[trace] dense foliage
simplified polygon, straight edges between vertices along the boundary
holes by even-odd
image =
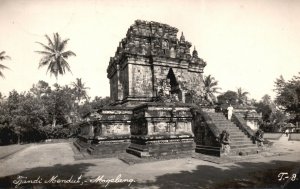
[[[275,99],[275,103],[278,104],[281,109],[292,116],[292,121],[293,123],[300,122],[300,72],[290,80],[286,81],[285,80],[281,75],[280,77],[276,79],[275,84],[275,91],[277,95]]]
[[[278,132],[282,131],[288,120],[288,116],[282,111],[276,107],[276,104],[272,101],[270,96],[268,95],[264,95],[261,100],[257,103],[254,103],[257,112],[262,114],[262,118],[261,129],[265,131],[266,132]]]
[[[0,144],[5,144],[21,142],[35,142],[51,138],[63,138],[74,137],[77,131],[73,123],[81,121],[82,117],[93,109],[101,108],[109,103],[110,101],[108,97],[105,98],[97,97],[89,103],[86,91],[80,93],[85,97],[78,95],[78,87],[61,86],[55,83],[51,88],[47,82],[40,81],[34,85],[28,92],[19,93],[14,90],[9,93],[8,97],[4,97],[1,93],[0,106]],[[87,100],[78,102],[77,98],[83,98]],[[84,87],[82,90],[86,90]]]

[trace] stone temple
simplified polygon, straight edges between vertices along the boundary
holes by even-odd
[[[223,155],[220,135],[223,129],[230,133],[232,154],[257,152],[258,148],[255,142],[255,132],[247,124],[247,116],[250,110],[236,111],[231,121],[227,120],[223,114],[212,109],[193,104],[193,94],[201,95],[203,90],[203,70],[206,64],[199,56],[195,49],[190,53],[192,44],[186,40],[182,32],[179,40],[177,37],[178,29],[162,23],[137,20],[128,30],[125,38],[121,40],[114,56],[110,59],[107,71],[107,76],[110,82],[110,96],[113,102],[110,106],[91,112],[80,125],[81,131],[78,139],[74,144],[81,151],[97,157],[115,157],[121,154],[128,153],[143,158],[171,157],[188,156],[195,152],[219,156]],[[257,122],[260,117],[252,114],[251,123]]]

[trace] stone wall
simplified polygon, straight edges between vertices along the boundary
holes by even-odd
[[[193,72],[189,71],[186,75],[185,73],[185,79],[188,84],[187,88],[190,90],[193,90],[197,93],[195,94],[201,95],[201,94],[203,91],[204,83],[203,78],[203,74],[198,72]]]
[[[171,134],[178,135],[183,134],[193,135],[191,121],[192,117],[190,112],[189,107],[173,107],[155,106],[146,107],[149,105],[143,105],[142,108],[138,108],[134,110],[133,114],[133,118],[131,126],[131,135],[146,135],[150,136],[161,135],[173,135]]]
[[[131,125],[131,143],[126,152],[136,155],[140,157],[155,157],[175,155],[190,155],[194,149],[194,144],[192,126],[191,124],[192,120],[192,116],[190,111],[190,107],[186,105],[182,106],[171,104],[166,104],[149,103],[136,107],[133,111],[133,115]]]
[[[199,56],[195,48],[190,54],[192,44],[185,40],[183,32],[178,40],[177,37],[178,29],[165,24],[154,22],[149,22],[137,20],[128,30],[125,38],[121,40],[114,56],[110,58],[109,64],[107,70],[107,76],[110,81],[110,94],[113,102],[111,106],[97,111],[92,120],[86,120],[91,124],[82,129],[92,142],[88,150],[90,154],[102,157],[124,152],[130,142],[130,147],[126,150],[138,156],[157,156],[187,154],[191,153],[194,149],[194,136],[192,128],[192,117],[189,105],[185,104],[185,98],[190,90],[201,93],[203,85],[202,73],[206,63]],[[83,141],[79,141],[78,146],[86,146],[79,144]]]
[[[200,93],[203,86],[203,81],[202,77],[203,69],[207,64],[199,57],[195,48],[191,56],[190,49],[191,43],[185,40],[183,33],[179,39],[177,39],[177,29],[168,25],[155,22],[149,22],[137,20],[128,30],[126,37],[120,42],[114,57],[111,58],[107,70],[107,76],[110,80],[111,86],[111,91],[112,99],[117,102],[124,103],[130,101],[142,101],[146,102],[153,101],[157,96],[157,92],[159,85],[162,80],[166,80],[171,68],[175,76],[175,79],[178,84],[179,96],[181,96],[180,101],[184,101],[184,95],[187,90],[194,90]]]
[[[110,78],[110,97],[113,102],[118,100],[118,78],[116,74],[114,75]]]
[[[143,65],[134,64],[130,65],[130,71],[131,75],[128,77],[130,77],[130,81],[129,85],[130,87],[130,91],[129,93],[130,97],[134,97],[136,98],[140,97],[145,98],[152,98],[153,94],[152,93],[153,89],[152,82],[152,74],[150,65]]]

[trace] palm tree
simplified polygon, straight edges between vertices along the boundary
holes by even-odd
[[[35,51],[38,53],[43,55],[39,63],[39,68],[43,67],[44,66],[48,66],[47,71],[47,73],[50,72],[50,77],[53,73],[56,78],[57,81],[59,73],[61,75],[65,74],[66,70],[70,72],[71,72],[70,66],[69,65],[67,61],[66,61],[68,57],[77,55],[74,52],[70,51],[65,51],[66,46],[69,40],[70,39],[61,40],[61,38],[59,34],[54,32],[53,36],[53,40],[51,40],[49,36],[45,35],[46,38],[48,42],[48,45],[38,42],[37,43],[41,45],[44,49],[43,51]],[[53,126],[51,127],[55,127],[56,123],[56,112],[54,112],[53,117]],[[56,98],[57,100],[56,95],[55,98],[55,107],[56,105]],[[57,87],[57,91],[59,90]]]
[[[90,88],[86,87],[85,88],[85,83],[82,82],[81,78],[76,78],[76,82],[72,82],[73,88],[74,86],[76,101],[77,99],[79,103],[82,99],[88,100],[89,98],[87,94],[87,91],[86,90]]]
[[[247,100],[247,96],[249,93],[250,92],[244,91],[243,90],[240,86],[238,89],[237,87],[237,98],[238,104],[246,104]]]
[[[53,36],[53,40],[51,40],[49,36],[45,35],[48,41],[48,45],[38,42],[37,43],[41,45],[44,49],[43,51],[35,51],[38,53],[43,55],[39,63],[39,68],[43,67],[44,66],[48,66],[47,71],[47,73],[50,72],[50,77],[53,73],[57,80],[57,78],[59,74],[64,75],[66,70],[70,72],[71,72],[70,66],[69,65],[67,61],[66,61],[68,57],[77,55],[74,52],[70,51],[65,51],[66,46],[69,40],[70,39],[61,40],[61,38],[59,34],[54,32]]]
[[[262,97],[262,103],[267,105],[271,104],[271,99],[270,95],[266,94]]]
[[[5,51],[1,51],[3,52],[0,52],[0,61],[7,59],[11,59],[9,56],[5,55]],[[3,78],[4,78],[4,75],[1,71],[1,70],[6,69],[10,69],[2,64],[0,64],[0,76]]]
[[[204,88],[203,93],[205,94],[203,94],[205,99],[212,104],[214,104],[215,101],[216,103],[216,99],[215,94],[220,92],[218,90],[221,88],[217,87],[218,85],[218,81],[214,80],[216,79],[210,75],[209,75],[205,77],[204,78]]]

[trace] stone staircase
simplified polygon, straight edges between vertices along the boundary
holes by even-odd
[[[207,112],[207,113],[211,119],[211,120],[221,133],[223,130],[227,130],[229,132],[231,141],[230,144],[230,154],[228,155],[244,155],[255,154],[259,152],[259,149],[256,144],[254,144],[252,140],[241,130],[234,123],[230,121],[221,113],[211,112]]]

